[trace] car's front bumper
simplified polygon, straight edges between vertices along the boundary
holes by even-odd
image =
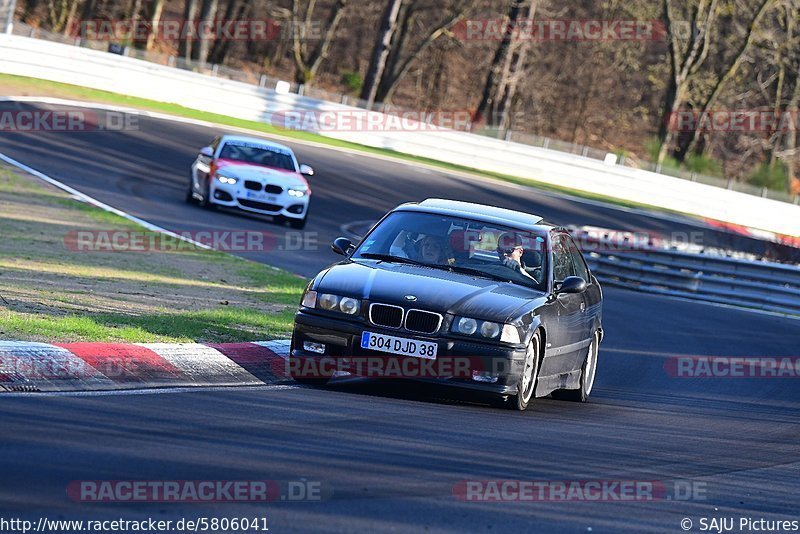
[[[281,216],[294,219],[303,219],[307,214],[310,196],[298,197],[291,196],[285,191],[278,195],[272,195],[268,198],[256,200],[247,198],[247,191],[237,184],[233,185],[222,184],[214,179],[210,189],[210,201],[214,204],[226,207],[236,208],[249,212],[273,216]]]
[[[337,369],[361,376],[379,378],[382,372],[371,366],[376,361],[391,359],[403,360],[411,358],[413,363],[419,361],[420,365],[409,365],[410,371],[402,376],[388,372],[390,368],[396,371],[404,362],[390,362],[383,370],[387,371],[386,378],[400,378],[425,381],[499,394],[516,394],[518,380],[523,368],[526,351],[525,345],[515,346],[476,342],[461,338],[443,336],[433,337],[385,328],[366,323],[358,319],[347,319],[301,310],[296,314],[289,366],[294,364],[296,369],[303,369],[302,361],[309,360],[318,362],[324,359],[336,362]],[[436,342],[438,346],[436,362],[424,362],[412,356],[396,355],[362,348],[360,343],[363,331],[411,339],[417,341]],[[303,345],[308,342],[325,345],[325,354],[307,351]],[[477,373],[479,377],[493,382],[476,380],[472,373]],[[304,368],[317,369],[313,364]]]

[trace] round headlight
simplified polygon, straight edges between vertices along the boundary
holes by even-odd
[[[328,294],[324,294],[319,297],[319,307],[325,310],[335,310],[339,303],[339,297],[335,295]]]
[[[481,324],[480,331],[481,335],[486,338],[493,338],[497,337],[500,332],[500,326],[496,323],[488,322],[484,322]]]
[[[477,322],[473,319],[464,317],[466,318],[462,318],[458,321],[457,328],[458,332],[462,334],[470,335],[474,334],[477,330]]]
[[[355,315],[358,313],[359,307],[359,303],[356,299],[345,297],[343,297],[339,304],[339,309],[346,314]]]

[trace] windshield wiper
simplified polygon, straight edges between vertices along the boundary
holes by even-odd
[[[513,280],[497,275],[485,272],[479,269],[472,268],[460,266],[449,266],[449,270],[460,273],[465,274],[469,274],[478,276],[483,278],[500,281],[507,282],[513,282]]]
[[[431,265],[413,260],[409,258],[406,258],[389,254],[373,253],[363,253],[359,256],[366,259],[374,259],[382,261],[397,263],[403,263],[427,267],[431,267]]]

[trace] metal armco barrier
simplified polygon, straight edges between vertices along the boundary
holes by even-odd
[[[585,255],[591,269],[602,283],[653,293],[664,294],[800,316],[800,270],[797,266],[729,258],[720,256],[649,247],[610,239],[593,239],[583,234],[578,236],[586,246]]]

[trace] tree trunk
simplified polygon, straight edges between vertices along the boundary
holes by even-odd
[[[375,100],[381,102],[390,102],[400,82],[408,73],[412,65],[426,50],[451,29],[463,18],[466,11],[472,3],[468,1],[454,7],[453,13],[434,27],[423,41],[410,53],[406,53],[409,31],[414,21],[413,13],[409,12],[401,27],[401,37],[396,39],[397,45],[393,44],[388,62],[377,91]]]
[[[529,45],[527,40],[514,40],[514,29],[521,20],[532,18],[536,8],[535,0],[511,0],[507,17],[507,25],[502,39],[494,55],[486,80],[480,103],[477,109],[478,122],[485,121],[486,126],[495,127],[505,125],[507,121],[504,118],[510,110],[522,72]]]
[[[209,56],[209,62],[216,64],[222,64],[226,57],[230,47],[230,39],[224,38],[215,40]],[[245,4],[239,5],[237,0],[228,0],[224,16],[224,20],[242,20],[246,8]]]
[[[703,104],[701,111],[701,116],[715,105],[717,100],[721,94],[728,81],[735,75],[754,39],[755,32],[761,19],[766,12],[768,7],[772,0],[762,0],[753,18],[748,25],[747,36],[742,42],[733,60],[724,74],[720,76],[712,91]],[[698,143],[701,131],[696,129],[689,138],[688,146],[683,147],[679,147],[679,153],[683,155],[693,151]]]
[[[197,13],[197,4],[198,0],[185,0],[183,22],[184,26],[183,31],[187,32],[194,23]],[[178,55],[187,63],[191,63],[192,51],[195,44],[193,35],[187,35],[186,37],[181,39],[179,43],[179,48]]]
[[[150,14],[151,31],[147,38],[146,48],[148,51],[153,49],[159,32],[159,28],[163,11],[164,0],[155,0]]]
[[[328,55],[329,49],[347,5],[347,0],[337,0],[330,13],[325,25],[326,33],[322,40],[309,56],[305,32],[301,36],[296,29],[293,33],[293,52],[296,68],[296,82],[300,84],[309,84],[316,76],[322,64]],[[311,24],[315,1],[312,0],[306,7],[305,20],[306,28]],[[293,0],[292,5],[293,20],[299,20],[299,9],[298,0]]]
[[[370,64],[362,90],[361,99],[366,100],[369,107],[374,103],[380,82],[386,67],[387,60],[389,55],[391,44],[398,27],[398,17],[403,0],[388,0],[371,58]]]
[[[207,63],[209,53],[212,42],[210,37],[205,37],[199,36],[197,42],[197,46],[193,47],[192,52],[192,59],[197,61],[201,66]],[[203,0],[202,6],[199,19],[201,24],[205,25],[213,22],[215,18],[218,7],[218,0]]]

